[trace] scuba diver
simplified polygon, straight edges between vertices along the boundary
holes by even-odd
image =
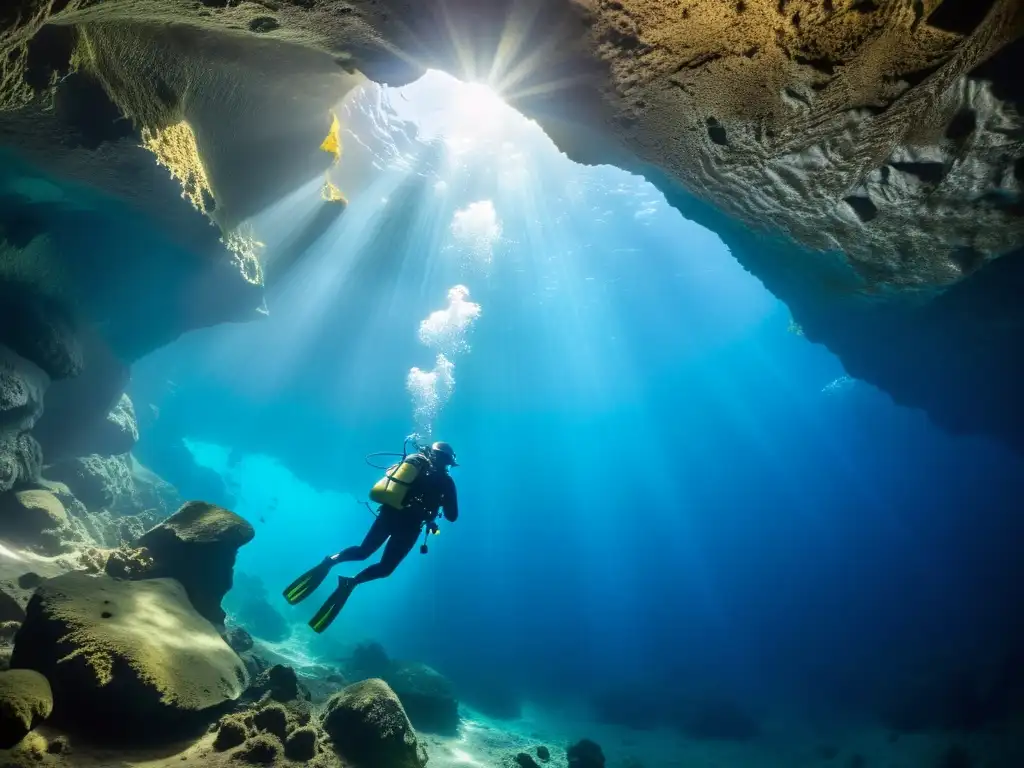
[[[422,530],[426,530],[421,552],[427,553],[426,536],[439,532],[436,519],[441,509],[447,522],[455,522],[458,517],[457,491],[448,469],[457,465],[455,452],[447,442],[436,442],[412,455],[403,452],[401,461],[388,469],[370,492],[370,499],[380,505],[375,520],[361,543],[327,557],[317,566],[301,576],[284,591],[284,598],[294,606],[317,589],[334,566],[341,563],[367,560],[383,545],[384,551],[380,561],[365,568],[354,577],[339,576],[339,586],[309,622],[315,632],[322,633],[339,614],[355,587],[366,582],[390,576],[413,548]]]

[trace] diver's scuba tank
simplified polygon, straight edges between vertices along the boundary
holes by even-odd
[[[421,471],[409,457],[389,468],[384,475],[372,488],[369,494],[370,499],[376,503],[399,509],[404,507],[406,497],[412,485],[419,475]]]
[[[422,457],[418,454],[408,455],[408,445],[412,441],[415,448],[420,449],[413,436],[406,438],[400,462],[389,467],[382,478],[373,486],[369,494],[370,501],[397,509],[402,509],[405,505],[406,498],[410,489],[420,474]]]

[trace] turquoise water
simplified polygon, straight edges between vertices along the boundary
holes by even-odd
[[[394,656],[427,662],[455,681],[471,704],[495,692],[542,707],[599,710],[610,697],[629,710],[631,697],[658,711],[724,701],[763,724],[783,719],[873,719],[891,703],[892,689],[947,665],[982,666],[1011,652],[1018,627],[1007,611],[1021,596],[1016,563],[1024,473],[1019,459],[988,440],[950,437],[867,384],[849,379],[838,360],[794,331],[787,309],[736,263],[715,235],[685,220],[646,181],[613,168],[579,166],[560,154],[539,128],[478,90],[466,91],[439,75],[389,95],[391,124],[380,122],[374,97],[354,97],[340,113],[350,126],[378,117],[376,134],[344,133],[346,151],[375,157],[376,171],[340,184],[351,199],[346,213],[268,293],[267,319],[196,332],[142,360],[135,368],[132,397],[159,410],[157,426],[142,435],[138,454],[188,496],[201,493],[162,443],[184,440],[192,457],[223,480],[220,499],[255,524],[258,536],[238,556],[246,591],[257,576],[288,630],[267,642],[301,664],[338,659],[361,641],[378,640]],[[287,583],[326,555],[359,541],[373,519],[361,503],[380,473],[363,460],[372,451],[401,451],[403,439],[414,431],[455,445],[461,518],[432,540],[429,555],[413,552],[391,578],[361,586],[331,630],[318,638],[304,624],[331,586],[294,609],[278,596]],[[271,260],[322,183],[314,180],[251,222]],[[398,118],[420,125],[415,141]]]

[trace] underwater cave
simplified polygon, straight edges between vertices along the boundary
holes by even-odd
[[[981,3],[830,0],[658,3],[647,0],[534,0],[146,2],[16,0],[0,17],[0,598],[0,762],[13,766],[165,765],[466,766],[661,766],[683,761],[750,767],[1024,765],[1024,665],[1020,619],[1024,418],[1020,390],[1022,202],[1021,10],[1016,0]]]

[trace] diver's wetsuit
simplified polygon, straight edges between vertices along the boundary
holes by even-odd
[[[405,508],[399,509],[385,505],[380,506],[378,516],[360,545],[345,549],[334,557],[337,563],[366,560],[387,542],[380,562],[367,567],[355,577],[355,583],[359,584],[390,576],[413,548],[425,522],[434,520],[440,508],[448,522],[454,522],[458,516],[457,492],[454,481],[446,471],[432,466],[427,458],[421,455],[411,457],[422,469],[409,492],[410,500]]]

